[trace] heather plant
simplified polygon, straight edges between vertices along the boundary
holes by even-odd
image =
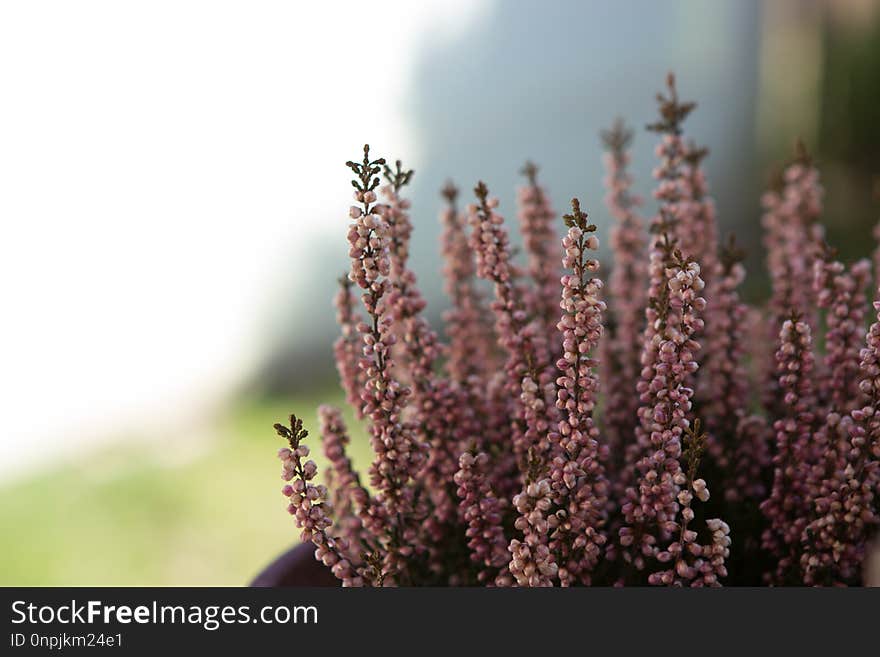
[[[671,74],[650,131],[658,134],[653,213],[646,219],[643,200],[633,194],[629,150],[634,133],[619,120],[603,134],[612,262],[607,290],[600,275],[598,231],[576,197],[559,219],[535,165],[527,162],[516,202],[525,260],[519,265],[498,200],[481,181],[464,208],[453,183],[444,186],[441,245],[448,302],[443,337],[431,327],[408,257],[412,225],[406,190],[414,172],[363,151],[362,161],[346,163],[355,176],[349,240],[350,271],[341,280],[335,303],[341,332],[333,350],[346,399],[365,426],[375,455],[364,482],[345,453],[350,437],[339,408],[319,408],[321,439],[328,466],[319,485],[300,418],[275,428],[288,445],[279,451],[289,511],[319,560],[346,586],[441,585],[536,586],[637,585],[695,586],[746,585],[857,585],[880,521],[880,301],[875,301],[868,331],[869,291],[879,276],[868,259],[845,265],[824,241],[820,173],[802,145],[762,200],[764,236],[771,287],[766,305],[748,305],[738,293],[747,273],[734,238],[720,239],[704,163],[708,151],[686,138],[685,123],[696,104],[680,100]]]

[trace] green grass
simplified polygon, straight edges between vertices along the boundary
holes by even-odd
[[[116,446],[62,462],[27,479],[0,486],[0,525],[4,542],[0,564],[0,585],[243,585],[278,553],[299,539],[280,492],[280,465],[274,453],[283,444],[271,427],[294,410],[303,417],[313,434],[308,442],[322,467],[315,410],[319,401],[341,402],[337,392],[320,398],[286,401],[242,402],[207,429],[207,438],[170,440]],[[353,438],[352,457],[361,468],[369,462],[368,445],[360,432]]]

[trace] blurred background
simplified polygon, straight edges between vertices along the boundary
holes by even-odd
[[[0,332],[0,585],[93,584],[243,584],[297,537],[283,504],[272,424],[294,410],[313,424],[318,402],[341,402],[332,362],[334,280],[347,268],[348,159],[356,158],[365,140],[380,154],[415,168],[413,262],[434,319],[443,308],[438,251],[440,188],[448,177],[469,191],[479,177],[487,181],[510,219],[520,166],[528,157],[538,162],[558,210],[577,194],[607,235],[598,131],[619,115],[638,128],[634,151],[638,190],[649,195],[653,137],[640,128],[654,116],[654,98],[668,70],[676,71],[682,96],[700,102],[688,133],[711,150],[708,166],[723,230],[734,231],[749,250],[749,298],[760,301],[765,288],[759,230],[759,193],[800,136],[816,156],[826,181],[829,237],[847,259],[869,254],[872,227],[880,215],[871,187],[880,169],[880,0],[593,1],[453,0],[310,3],[266,2],[33,2],[0,4],[0,273],[3,304]],[[353,444],[356,463],[370,462],[363,439]]]

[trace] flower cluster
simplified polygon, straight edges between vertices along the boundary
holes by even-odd
[[[548,517],[551,531],[549,546],[559,558],[559,580],[561,585],[576,583],[589,584],[607,539],[605,528],[608,512],[609,488],[605,473],[605,464],[608,460],[608,446],[599,442],[599,430],[593,417],[599,389],[596,360],[592,356],[597,350],[602,333],[602,314],[606,305],[600,298],[602,282],[591,274],[599,269],[599,263],[591,256],[599,247],[595,225],[589,223],[577,199],[572,199],[572,212],[563,217],[568,230],[562,241],[564,252],[563,265],[568,273],[561,278],[563,315],[556,326],[562,337],[562,356],[557,363],[558,372],[556,405],[561,413],[556,432],[549,433],[554,447],[549,476],[556,512]]]
[[[866,291],[871,277],[871,265],[869,260],[861,259],[848,268],[840,261],[834,260],[834,251],[828,248],[823,258],[817,258],[814,264],[814,290],[817,306],[826,310],[826,343],[825,366],[829,379],[824,387],[831,395],[830,399],[824,400],[829,406],[839,412],[852,410],[849,405],[859,405],[858,377],[867,303]]]
[[[608,466],[611,472],[616,472],[622,465],[622,448],[635,430],[638,399],[634,393],[640,370],[639,358],[647,297],[647,263],[644,256],[647,238],[644,231],[643,221],[638,212],[643,200],[631,192],[633,180],[628,168],[630,160],[629,147],[634,135],[619,117],[611,129],[602,133],[602,139],[607,150],[605,161],[608,172],[605,183],[608,190],[606,201],[609,211],[615,222],[610,231],[610,242],[615,254],[615,265],[608,280],[610,320],[604,345],[602,375],[605,380],[614,380],[616,384],[607,390],[605,424],[611,456]]]
[[[537,180],[538,167],[531,162],[527,162],[522,171],[527,179],[527,184],[518,190],[518,197],[520,229],[523,236],[525,249],[528,256],[528,271],[535,285],[527,290],[526,304],[531,314],[544,324],[543,330],[544,334],[549,334],[555,325],[558,305],[559,263],[559,243],[555,228],[557,216],[552,207],[546,190]]]
[[[460,502],[461,516],[467,527],[465,533],[471,553],[471,560],[478,564],[477,579],[481,582],[491,582],[508,563],[507,552],[507,544],[501,524],[504,508],[500,500],[494,495],[487,472],[490,462],[488,455],[483,451],[475,455],[469,451],[463,453],[459,460],[459,468],[454,477]]]
[[[792,559],[809,514],[809,467],[817,434],[816,399],[813,380],[815,366],[810,326],[796,314],[782,324],[779,339],[779,346],[776,357],[778,378],[786,413],[775,422],[773,427],[776,435],[773,484],[769,497],[761,503],[761,509],[770,524],[763,534],[763,547],[778,559],[774,574],[767,574],[777,583],[783,583],[788,570],[792,567]]]
[[[481,181],[474,190],[479,202],[469,206],[469,222],[472,228],[470,245],[475,255],[477,276],[493,283],[495,295],[491,308],[495,317],[495,331],[501,344],[507,351],[505,366],[505,385],[510,396],[510,409],[511,443],[522,470],[533,452],[541,460],[548,456],[549,445],[548,431],[555,417],[555,407],[552,402],[555,392],[550,371],[547,337],[541,329],[541,322],[529,315],[527,306],[514,283],[516,269],[512,262],[512,254],[508,234],[503,225],[503,217],[496,212],[499,202],[497,198],[490,197],[487,186]]]
[[[632,193],[629,149],[634,134],[620,121],[603,134],[612,262],[608,288],[600,278],[597,230],[576,198],[559,221],[534,165],[526,164],[516,204],[526,257],[520,265],[497,199],[479,182],[472,203],[459,208],[457,187],[445,186],[441,247],[448,304],[443,333],[432,328],[408,257],[412,226],[406,190],[414,172],[369,156],[347,164],[354,174],[349,233],[350,270],[341,281],[335,304],[341,333],[333,349],[345,397],[366,429],[375,456],[364,482],[346,454],[350,439],[340,410],[323,405],[318,411],[326,465],[319,485],[300,418],[275,428],[288,445],[279,451],[289,512],[320,560],[347,586],[442,585],[521,586],[658,585],[662,586],[779,585],[858,585],[868,574],[871,549],[880,525],[880,300],[874,302],[874,323],[865,331],[880,252],[851,264],[842,263],[824,240],[820,172],[801,144],[761,202],[770,287],[766,305],[747,304],[740,292],[747,273],[734,239],[719,240],[715,206],[703,164],[708,152],[689,141],[684,123],[696,104],[682,101],[670,74],[651,131],[657,133],[654,201],[648,232],[641,214],[642,200]]]
[[[366,570],[362,564],[354,563],[346,557],[350,545],[346,539],[329,537],[326,530],[332,523],[330,516],[331,508],[328,502],[328,492],[326,486],[313,483],[318,468],[313,460],[303,461],[309,454],[309,448],[301,442],[308,436],[308,431],[303,428],[302,421],[291,414],[290,425],[275,424],[277,434],[287,441],[289,446],[278,450],[278,456],[282,463],[282,479],[288,482],[282,489],[282,493],[288,500],[288,512],[295,518],[297,526],[302,529],[301,540],[314,542],[316,549],[315,557],[331,570],[345,586],[363,586],[370,577],[364,577]]]

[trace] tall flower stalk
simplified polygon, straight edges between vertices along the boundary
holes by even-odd
[[[614,261],[608,287],[611,322],[604,342],[603,357],[603,379],[615,381],[615,385],[607,389],[605,419],[611,456],[609,466],[613,473],[623,467],[623,456],[635,430],[638,405],[638,398],[635,392],[640,369],[641,340],[645,318],[645,308],[647,286],[646,237],[643,221],[638,211],[643,201],[631,191],[633,180],[629,170],[632,133],[618,118],[611,129],[602,132],[602,139],[605,147],[606,185],[606,204],[615,222],[610,231],[610,240]]]
[[[474,188],[478,203],[470,206],[470,221],[472,228],[470,243],[476,255],[477,275],[493,283],[495,294],[491,307],[495,317],[495,331],[507,354],[505,363],[506,387],[511,398],[516,400],[511,411],[512,446],[523,471],[528,469],[528,463],[532,456],[540,460],[547,460],[549,445],[547,432],[555,417],[555,408],[551,401],[555,393],[552,380],[545,365],[548,359],[547,337],[541,333],[540,324],[529,320],[528,308],[518,293],[513,278],[514,273],[508,235],[503,225],[503,219],[496,211],[499,199],[490,197],[487,186],[481,182]]]
[[[763,194],[762,203],[765,211],[762,220],[764,231],[764,243],[767,254],[767,268],[770,274],[771,288],[766,327],[769,344],[774,344],[784,323],[793,309],[797,309],[803,320],[814,330],[816,325],[816,301],[812,287],[814,266],[822,251],[824,231],[818,219],[822,209],[823,190],[819,180],[819,173],[802,143],[798,141],[794,158],[784,170],[774,187]],[[770,412],[779,413],[783,393],[777,386],[778,381],[769,357],[763,373],[764,405]]]
[[[859,386],[860,351],[863,341],[863,334],[867,304],[866,291],[871,278],[871,265],[868,259],[861,259],[848,268],[835,258],[834,250],[826,246],[821,257],[814,262],[814,292],[818,307],[826,310],[826,335],[825,373],[827,380],[823,386],[828,398],[823,400],[833,411],[845,413],[860,405]]]
[[[546,190],[538,181],[538,166],[528,161],[520,172],[526,177],[527,184],[519,188],[517,193],[520,227],[528,260],[528,272],[533,284],[527,288],[526,306],[537,321],[543,324],[542,332],[545,336],[551,334],[556,322],[560,273],[558,265],[558,239],[554,226],[557,218]]]
[[[799,556],[800,536],[806,525],[810,508],[809,467],[814,461],[814,437],[818,428],[815,412],[817,400],[813,380],[815,366],[810,326],[795,313],[782,324],[776,358],[779,384],[786,413],[773,424],[776,435],[776,452],[773,458],[774,470],[773,484],[768,498],[761,503],[761,508],[770,523],[762,539],[762,547],[776,557],[776,567],[766,575],[769,582],[781,584],[790,582]]]
[[[385,216],[387,208],[377,203],[376,189],[380,183],[379,175],[385,159],[370,159],[368,144],[361,163],[347,162],[354,174],[355,200],[358,204],[351,207],[350,215],[353,220],[348,233],[351,264],[350,279],[363,290],[362,301],[368,320],[357,325],[364,345],[359,365],[365,379],[361,397],[364,413],[370,422],[371,445],[376,456],[370,469],[370,481],[379,503],[372,506],[371,531],[379,535],[384,552],[382,568],[383,580],[389,583],[402,579],[406,582],[407,558],[413,553],[417,527],[418,510],[413,481],[426,462],[427,446],[418,441],[412,426],[403,420],[402,411],[411,391],[394,377],[392,348],[398,340],[392,329],[395,318],[389,300],[392,291],[390,246],[392,235],[391,226]]]
[[[559,565],[558,578],[563,587],[572,583],[590,584],[607,538],[605,527],[608,513],[609,487],[605,472],[608,455],[607,445],[600,443],[600,433],[593,416],[598,396],[599,380],[596,372],[597,362],[594,357],[602,334],[602,315],[606,305],[600,298],[603,281],[591,275],[599,269],[599,262],[591,256],[600,244],[595,236],[596,226],[589,222],[577,199],[572,199],[572,211],[563,217],[568,230],[562,242],[564,254],[562,262],[567,273],[562,279],[562,316],[557,325],[562,337],[562,356],[558,361],[557,396],[556,405],[561,414],[556,431],[549,434],[553,446],[549,477],[555,510],[547,519],[551,529],[549,545]]]
[[[683,165],[686,152],[681,135],[681,124],[695,105],[679,101],[673,76],[668,77],[668,96],[659,95],[660,120],[649,128],[663,135],[657,151],[662,161],[655,174],[659,184],[655,193],[661,207],[652,224],[654,235],[650,251],[649,276],[650,283],[642,357],[642,372],[637,387],[640,396],[632,481],[626,488],[622,507],[623,525],[619,530],[619,543],[624,563],[632,569],[623,581],[640,582],[645,572],[649,584],[716,584],[723,575],[727,544],[711,559],[688,564],[687,555],[703,557],[703,548],[696,543],[696,533],[687,526],[692,519],[691,487],[703,502],[709,498],[705,481],[692,479],[700,459],[689,451],[687,475],[682,468],[683,438],[689,434],[695,443],[705,439],[692,433],[691,409],[693,390],[690,386],[698,366],[695,357],[700,345],[693,337],[704,328],[700,315],[706,306],[699,264],[678,249],[676,235],[678,221],[692,200]],[[713,544],[727,543],[725,523],[713,519]],[[663,566],[674,559],[675,566],[670,570]]]

